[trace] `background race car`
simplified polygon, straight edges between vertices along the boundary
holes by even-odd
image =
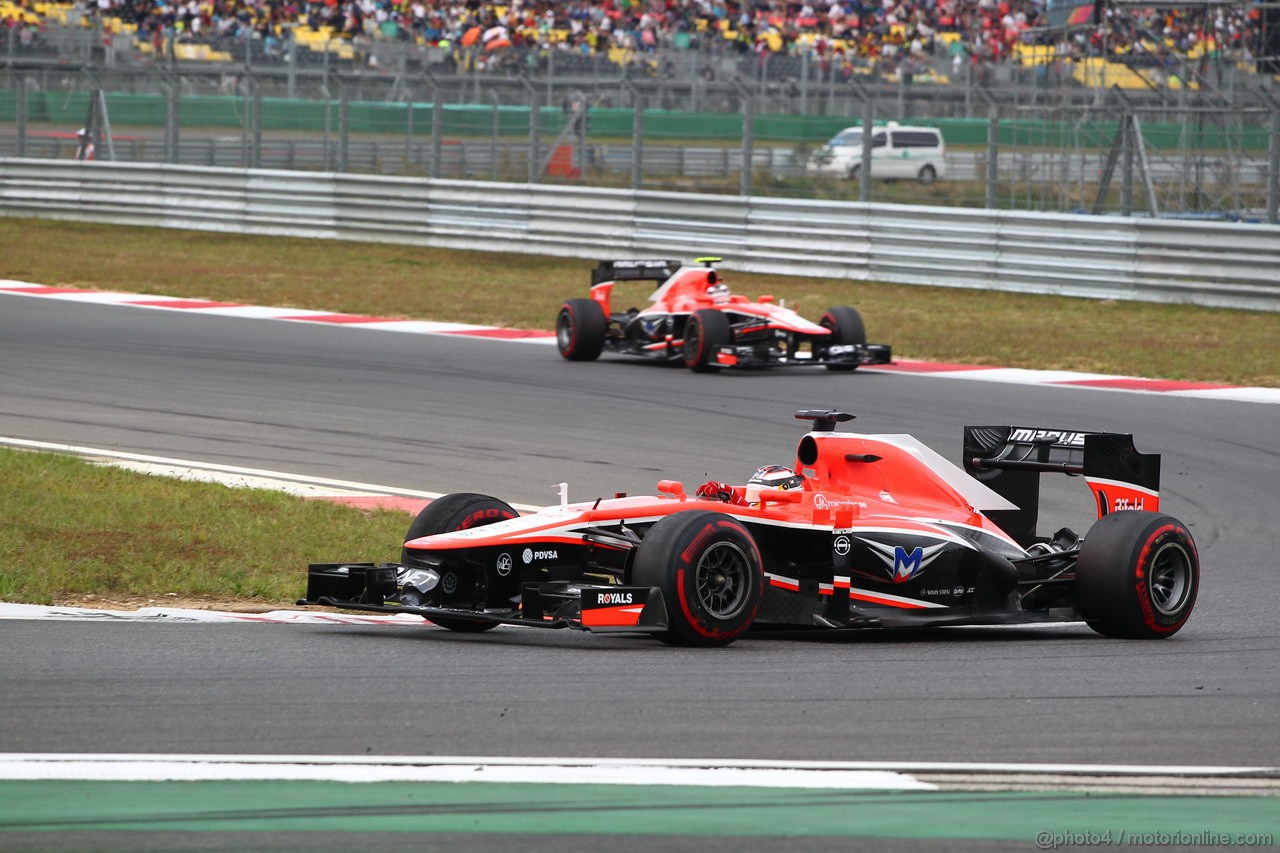
[[[731,293],[712,265],[720,258],[699,258],[697,267],[682,267],[678,260],[618,260],[601,262],[593,272],[590,298],[573,298],[563,304],[556,321],[557,346],[563,358],[573,361],[596,360],[604,350],[666,361],[680,360],[694,372],[714,372],[726,367],[742,368],[793,365],[824,365],[830,370],[855,370],[859,365],[890,363],[891,347],[880,344],[867,344],[862,318],[852,306],[831,306],[815,324],[766,295],[753,302]],[[612,311],[613,288],[618,281],[661,281],[647,308]]]
[[[839,434],[834,427],[853,415],[829,410],[803,411],[796,416],[814,424],[797,446],[794,467],[764,465],[744,486],[708,481],[691,496],[679,481],[660,481],[657,496],[624,496],[570,504],[562,483],[560,504],[523,517],[498,498],[470,493],[448,495],[429,504],[407,530],[400,564],[340,563],[311,565],[304,604],[417,614],[454,631],[477,632],[504,624],[652,634],[673,645],[725,646],[759,624],[819,629],[997,624],[1083,620],[1106,637],[1167,638],[1183,627],[1195,604],[1200,576],[1198,553],[1185,524],[1159,511],[1159,456],[1136,452],[1130,435],[998,426],[966,427],[963,470],[909,435]],[[1037,532],[1040,477],[1044,472],[1083,476],[1094,496],[1098,517],[1084,538],[1065,528],[1045,537]]]

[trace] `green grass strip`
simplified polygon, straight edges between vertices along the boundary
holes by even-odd
[[[323,501],[308,500],[272,491],[184,481],[94,465],[75,457],[0,449],[0,519],[0,601],[39,604],[66,603],[86,594],[166,599],[169,594],[279,604],[295,601],[305,590],[307,564],[344,559],[395,560],[410,517],[398,511],[363,511]]]
[[[373,832],[763,836],[1026,840],[1031,845],[1039,834],[1192,835],[1275,834],[1280,810],[1274,797],[1216,797],[1065,793],[894,792],[793,789],[461,783],[187,782],[0,781],[0,832],[64,831]]]

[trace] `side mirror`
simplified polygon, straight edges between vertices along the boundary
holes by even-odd
[[[659,492],[670,495],[680,501],[686,501],[687,497],[682,482],[674,480],[660,480],[657,486]]]

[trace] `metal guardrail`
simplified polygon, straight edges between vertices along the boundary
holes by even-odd
[[[216,231],[385,242],[587,258],[721,254],[727,268],[756,272],[1264,310],[1280,311],[1280,226],[713,195],[341,174],[126,163],[0,159],[0,214]]]

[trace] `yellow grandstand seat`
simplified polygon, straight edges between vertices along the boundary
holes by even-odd
[[[1122,89],[1149,89],[1149,84],[1145,78],[1124,64],[1110,61],[1100,57],[1090,57],[1075,62],[1072,71],[1074,78],[1083,85],[1089,88],[1109,88],[1116,86]]]
[[[1012,53],[1014,58],[1022,67],[1033,67],[1050,63],[1055,59],[1057,49],[1051,45],[1028,45],[1015,42]]]
[[[174,57],[180,60],[188,60],[222,62],[230,62],[232,58],[229,52],[213,50],[209,45],[197,44],[174,44]]]

